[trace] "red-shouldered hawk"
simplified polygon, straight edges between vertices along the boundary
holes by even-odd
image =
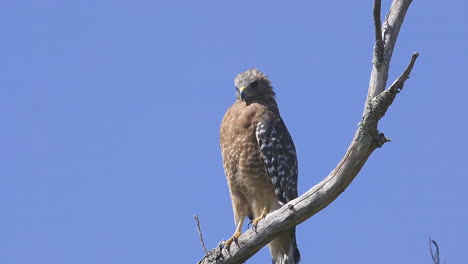
[[[298,196],[297,187],[298,167],[295,147],[291,137],[280,115],[271,84],[266,75],[256,69],[250,69],[236,76],[234,83],[237,91],[237,100],[227,111],[222,122],[220,132],[220,140],[223,162],[231,197],[236,228],[234,235],[224,243],[227,247],[240,236],[245,217],[249,217],[255,227],[259,221],[265,217],[268,212],[278,209],[284,204]],[[270,252],[272,256],[274,264],[294,264],[299,263],[300,255],[296,242],[295,227],[283,233],[269,243]]]

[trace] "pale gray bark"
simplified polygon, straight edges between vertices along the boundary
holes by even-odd
[[[388,76],[389,65],[398,34],[411,0],[394,0],[383,24],[383,29],[380,28],[380,0],[375,0],[374,7],[374,19],[376,31],[376,44],[374,48],[373,65],[364,114],[352,141],[341,161],[325,179],[305,193],[277,210],[270,213],[259,223],[256,230],[250,229],[240,236],[236,244],[232,244],[229,251],[221,246],[210,251],[198,264],[214,264],[243,263],[275,237],[279,233],[303,222],[327,206],[343,192],[353,180],[374,150],[389,141],[377,128],[378,122],[385,114],[388,108],[392,103],[396,95],[403,87],[404,83],[408,78],[418,56],[417,52],[413,54],[410,63],[402,74],[389,88],[385,90]]]
[[[380,27],[380,1],[374,1],[374,19],[376,39],[373,58],[373,65],[370,80],[367,98],[364,113],[366,115],[368,102],[385,89],[388,78],[389,67],[395,44],[397,40],[400,29],[407,11],[412,0],[394,0],[388,13],[383,25],[383,28]]]

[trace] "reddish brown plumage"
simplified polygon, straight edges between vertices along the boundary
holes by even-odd
[[[235,223],[237,227],[236,232],[239,232],[245,217],[252,219],[261,217],[263,212],[277,209],[290,200],[297,197],[297,164],[295,148],[291,138],[280,116],[270,83],[266,76],[254,68],[238,75],[235,82],[238,92],[238,99],[228,110],[223,119],[220,131],[220,139],[223,162],[232,202]],[[294,264],[299,262],[300,256],[295,239],[295,228],[281,234],[269,244],[274,263],[283,264]]]

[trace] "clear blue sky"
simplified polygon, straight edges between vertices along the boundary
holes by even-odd
[[[269,75],[277,92],[280,109],[297,146],[300,172],[299,192],[303,193],[331,171],[344,153],[360,120],[369,79],[373,42],[372,1],[2,1],[0,12],[0,264],[103,264],[196,263],[203,255],[192,215],[199,214],[207,246],[211,248],[234,232],[234,225],[218,142],[219,126],[224,113],[234,100],[233,80],[236,74],[255,66]],[[298,227],[298,242],[304,263],[431,263],[428,245],[429,234],[440,244],[442,257],[449,263],[466,263],[468,229],[466,153],[468,128],[467,91],[468,30],[466,24],[467,3],[461,0],[448,2],[415,0],[409,10],[392,60],[390,82],[400,74],[416,50],[421,55],[405,88],[380,124],[380,128],[392,141],[374,153],[353,183],[334,203]],[[268,251],[264,249],[247,263],[269,263]],[[387,12],[390,1],[383,1],[383,13]]]

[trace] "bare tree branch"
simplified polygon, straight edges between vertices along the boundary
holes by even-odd
[[[380,45],[377,40],[374,47],[373,64],[370,80],[367,98],[365,106],[364,115],[368,112],[367,107],[370,100],[380,93],[385,90],[386,85],[388,78],[389,67],[395,44],[397,40],[400,29],[407,11],[412,0],[394,0],[388,13],[383,25],[382,33],[376,33],[376,39],[382,36],[383,46],[383,51],[380,51]],[[380,9],[377,15],[376,7],[380,8],[380,0],[375,0],[374,7],[374,25],[376,29],[380,27]]]
[[[412,69],[414,66],[416,60],[419,55],[419,53],[415,52],[417,53],[413,53],[411,60],[409,64],[403,73],[390,87],[388,90],[394,91],[397,92],[403,88],[404,82],[408,79]]]
[[[381,2],[380,0],[376,0],[374,3],[373,14],[374,18],[375,44],[373,58],[373,64],[378,68],[382,62],[383,61],[384,47],[382,36],[381,19]]]
[[[194,215],[194,218],[196,222],[197,226],[197,233],[198,231],[200,241],[205,254],[205,256],[208,252],[205,245],[201,229],[200,225],[200,221],[199,220],[198,215]]]
[[[198,264],[227,264],[242,263],[249,258],[274,238],[281,232],[286,230],[303,222],[330,204],[344,191],[357,175],[373,151],[389,141],[377,128],[378,122],[384,115],[409,76],[419,54],[415,53],[405,71],[392,85],[389,89],[385,90],[388,74],[388,68],[400,28],[411,0],[394,0],[384,23],[382,36],[380,21],[380,0],[375,0],[374,7],[374,20],[376,32],[376,42],[374,47],[373,64],[365,110],[354,137],[343,158],[332,172],[323,180],[304,194],[288,203],[279,209],[269,213],[266,218],[258,223],[256,230],[250,229],[240,236],[236,245],[232,245],[229,251],[220,246],[210,251]]]

